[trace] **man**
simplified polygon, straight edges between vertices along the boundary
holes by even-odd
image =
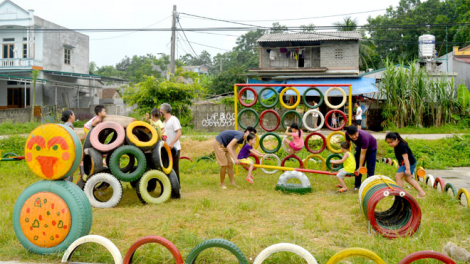
[[[220,172],[221,188],[226,190],[225,181],[225,176],[227,169],[231,185],[236,185],[234,179],[232,158],[236,165],[239,165],[240,163],[237,157],[235,150],[238,144],[242,144],[249,134],[250,133],[256,134],[256,130],[252,127],[247,127],[247,129],[243,132],[232,130],[228,130],[221,133],[216,137],[214,143],[213,142],[214,152],[219,166],[221,166]]]
[[[357,126],[360,131],[361,129],[362,121],[362,117],[363,111],[361,107],[360,102],[356,101],[355,105],[356,109],[356,116],[355,114],[356,126]]]
[[[179,170],[179,165],[181,145],[179,140],[182,134],[181,130],[182,128],[179,120],[171,114],[172,107],[167,103],[163,103],[160,107],[160,111],[164,119],[164,130],[167,137],[166,142],[169,146],[171,150],[173,159],[173,168],[177,176],[179,182],[181,187],[180,175]]]
[[[356,126],[352,125],[346,128],[346,141],[348,142],[352,141],[356,146],[355,158],[356,162],[356,173],[358,173],[360,167],[364,167],[364,163],[367,163],[367,171],[368,177],[373,176],[375,172],[376,159],[377,149],[377,142],[375,138],[368,132],[363,130],[359,130]],[[362,178],[361,173],[355,177],[355,186],[354,190],[359,190],[361,184]]]

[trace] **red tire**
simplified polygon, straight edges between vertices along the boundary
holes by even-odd
[[[294,154],[293,154],[286,156],[281,162],[281,167],[284,167],[286,161],[290,159],[291,158],[292,158],[296,159],[299,163],[299,168],[303,168],[303,162],[299,157]]]
[[[435,259],[447,264],[455,264],[455,262],[449,257],[439,252],[432,251],[428,250],[424,251],[421,251],[415,252],[407,256],[398,263],[399,264],[408,264],[420,259]]]
[[[333,131],[338,131],[343,129],[347,123],[347,117],[345,113],[343,111],[339,110],[332,110],[328,112],[325,117],[325,124],[327,127],[328,128]],[[344,120],[343,124],[340,127],[336,128],[332,128],[329,124],[328,119],[331,114],[336,113],[341,114]]]
[[[259,157],[255,155],[250,153],[250,156],[248,157],[253,157],[255,160],[255,164],[258,164],[259,166],[260,162]],[[246,170],[250,169],[249,168],[249,166],[241,166]],[[258,168],[254,167],[253,170],[254,171]]]
[[[267,109],[261,113],[260,118],[259,116],[260,126],[266,131],[271,132],[276,130],[279,126],[281,122],[281,119],[279,115],[275,110],[271,109]],[[265,127],[264,128],[263,119],[264,115],[268,113],[273,113],[276,117],[277,121],[276,125],[273,129],[269,129]]]
[[[390,158],[388,158],[386,162],[387,165],[392,165],[392,159]]]
[[[188,161],[193,162],[191,158],[186,156],[182,156],[181,155],[180,160],[183,159],[190,160]]]
[[[162,237],[154,236],[148,236],[142,238],[138,240],[133,244],[131,246],[125,255],[123,263],[126,264],[132,263],[132,259],[134,254],[137,249],[143,245],[150,243],[155,243],[159,244],[163,246],[169,250],[173,256],[176,262],[174,263],[179,264],[184,264],[181,254],[177,248],[173,243],[166,239]]]
[[[99,124],[91,130],[90,135],[90,142],[93,147],[97,150],[103,153],[107,153],[121,146],[124,142],[126,134],[123,126],[115,122],[108,121]],[[104,142],[106,139],[107,133],[114,133],[113,140],[105,144]]]
[[[241,105],[245,107],[251,107],[255,105],[257,101],[258,97],[258,95],[254,89],[250,87],[245,87],[241,89],[238,94],[238,99]],[[246,91],[251,91],[254,95],[254,101],[249,104],[245,103],[242,99],[243,92],[245,92]]]
[[[441,187],[439,188],[441,188],[441,192],[444,192],[445,184],[444,180],[442,179],[444,178],[438,177],[437,177],[434,182],[433,188],[437,189],[437,184],[439,183]]]
[[[307,150],[311,153],[316,154],[320,153],[326,148],[327,144],[326,138],[320,133],[318,132],[311,132],[305,139],[304,144]],[[322,147],[318,150],[314,150],[310,149],[309,144],[308,146],[308,141],[310,138],[311,137],[316,135],[321,137],[323,144],[322,142]]]

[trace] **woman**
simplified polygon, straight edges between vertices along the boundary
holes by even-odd
[[[61,120],[66,123],[63,125],[70,127],[73,131],[74,129],[73,123],[75,122],[75,116],[73,111],[69,110],[65,110],[62,112],[62,116]],[[79,136],[80,141],[82,141],[86,138],[85,137],[84,135],[79,135],[77,134],[78,138]]]

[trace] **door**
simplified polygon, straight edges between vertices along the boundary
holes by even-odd
[[[14,44],[4,44],[3,47],[3,59],[13,59],[14,57]],[[14,62],[13,60],[8,60],[3,62],[1,66],[5,67],[12,66],[13,66]]]
[[[24,107],[25,99],[24,88],[8,88],[7,91],[7,107],[10,108],[22,108]],[[30,90],[31,89],[27,88],[26,99],[26,105],[29,106],[30,104]]]

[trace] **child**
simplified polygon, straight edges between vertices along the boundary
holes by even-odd
[[[146,113],[146,121],[148,122],[157,129],[157,130],[161,132],[159,133],[162,137],[163,140],[166,141],[167,137],[165,133],[164,125],[162,121],[160,119],[161,114],[159,109],[157,108],[153,108],[151,112],[151,117],[149,120],[149,115],[150,114]]]
[[[62,114],[61,120],[66,123],[63,125],[70,127],[73,131],[74,127],[73,124],[75,121],[75,116],[73,111],[69,110],[64,110]],[[79,136],[80,141],[82,141],[86,138],[85,137],[84,135],[79,135],[77,134],[78,138]]]
[[[251,133],[247,135],[246,142],[246,143],[239,152],[238,157],[239,162],[243,164],[250,165],[246,179],[249,183],[253,184],[253,180],[254,180],[252,173],[253,167],[254,167],[254,163],[249,159],[250,153],[257,156],[262,157],[265,155],[254,149],[253,148],[253,147],[256,143],[256,135]]]
[[[344,154],[343,158],[340,160],[331,160],[330,162],[333,164],[340,164],[344,163],[344,164],[343,168],[339,170],[336,176],[340,184],[336,186],[340,188],[342,188],[337,192],[342,193],[343,193],[347,191],[347,187],[343,180],[345,176],[349,173],[354,173],[356,168],[356,163],[354,155],[350,153],[350,143],[345,141],[341,143],[341,149]]]
[[[96,116],[89,120],[84,126],[85,135],[87,135],[90,130],[97,125],[103,121],[103,120],[106,116],[106,110],[104,106],[102,105],[97,105],[94,110],[95,110],[95,112]]]
[[[407,143],[398,133],[394,132],[389,132],[386,136],[385,140],[390,147],[394,148],[395,155],[398,162],[400,166],[397,171],[395,178],[397,185],[403,188],[404,183],[402,179],[405,177],[405,180],[417,190],[418,194],[417,198],[424,198],[426,194],[422,189],[418,183],[411,177],[416,167],[417,162],[412,152]]]
[[[337,113],[333,112],[332,117],[332,126],[333,128],[337,128],[338,127],[337,124],[337,119],[336,114]]]
[[[291,155],[299,151],[303,148],[304,144],[303,137],[303,131],[298,127],[297,123],[294,122],[290,127],[287,127],[286,132],[285,131],[286,136],[292,136],[293,140],[291,141],[287,139],[288,145],[288,151]],[[291,129],[291,132],[289,132],[289,129]]]

